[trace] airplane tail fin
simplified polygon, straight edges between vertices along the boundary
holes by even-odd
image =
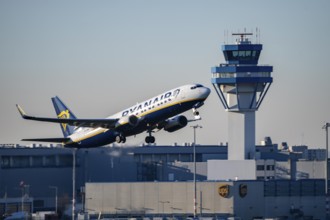
[[[58,118],[67,119],[76,119],[76,117],[70,109],[61,101],[59,97],[56,96],[52,98],[52,101]],[[63,123],[61,124],[60,124],[64,137],[68,137],[70,135],[74,133],[74,128],[76,127]]]

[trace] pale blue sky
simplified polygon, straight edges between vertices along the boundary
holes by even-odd
[[[62,137],[60,127],[54,124],[26,121],[21,119],[15,107],[16,103],[20,103],[28,114],[44,116],[56,116],[49,98],[57,94],[80,118],[103,118],[164,91],[181,85],[196,82],[212,88],[212,93],[200,111],[203,118],[199,123],[204,127],[197,132],[197,142],[204,144],[216,144],[227,141],[227,115],[218,99],[210,81],[212,67],[225,62],[220,48],[224,41],[224,31],[255,30],[257,26],[261,31],[261,41],[264,45],[259,64],[269,64],[274,66],[273,77],[274,81],[261,107],[256,115],[256,140],[258,144],[264,136],[272,136],[273,142],[280,143],[285,140],[290,145],[306,144],[313,148],[324,147],[325,139],[324,132],[321,128],[325,121],[330,122],[330,100],[329,93],[330,73],[329,69],[330,33],[330,1],[283,1],[196,1],[192,0],[172,1],[118,1],[9,1],[1,0],[0,5],[0,99],[1,106],[0,123],[0,143],[20,143],[20,138],[49,137]],[[193,130],[188,127],[174,133],[160,132],[155,135],[158,144],[193,142]],[[146,135],[142,134],[128,139],[128,143],[142,143]]]

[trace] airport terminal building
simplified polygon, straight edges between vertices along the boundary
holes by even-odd
[[[182,219],[193,216],[222,219],[232,218],[251,219],[277,218],[282,219],[298,218],[311,219],[325,219],[326,210],[325,183],[325,150],[317,149],[310,150],[305,146],[287,147],[284,143],[279,147],[267,139],[256,147],[256,159],[247,162],[227,160],[228,154],[227,145],[196,145],[196,186],[194,182],[194,168],[193,145],[186,143],[182,145],[162,146],[153,145],[137,146],[112,145],[93,149],[80,149],[76,151],[75,182],[76,207],[75,214],[80,218],[96,219],[101,218],[157,218],[162,217]],[[0,150],[0,214],[2,215],[23,210],[33,213],[57,210],[62,216],[70,216],[73,191],[73,150],[51,145],[47,146],[33,145],[29,146],[1,145]],[[194,207],[194,196],[197,200]]]

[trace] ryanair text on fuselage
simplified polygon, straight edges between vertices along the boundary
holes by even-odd
[[[166,92],[168,93],[163,94],[152,99],[150,99],[144,102],[145,103],[140,103],[137,105],[122,112],[122,116],[125,116],[129,114],[133,114],[138,111],[153,105],[156,105],[157,103],[166,99],[168,99],[168,101],[171,101],[170,97],[176,97],[179,95],[180,91],[180,89],[175,89],[177,90]]]

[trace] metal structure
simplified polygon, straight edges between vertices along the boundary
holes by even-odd
[[[75,194],[76,188],[76,169],[75,171],[76,165],[76,155],[77,149],[75,148],[73,148],[72,153],[73,158],[72,171],[72,220],[75,220],[75,205],[76,199],[74,198],[76,198]]]
[[[325,187],[326,203],[326,216],[328,220],[329,218],[330,213],[329,210],[329,202],[328,185],[328,128],[330,127],[330,123],[325,123],[325,125],[321,128],[324,129],[325,129],[326,137],[326,148],[325,165]]]
[[[327,167],[328,159],[328,128],[330,127],[330,123],[325,123],[325,125],[321,128],[325,129],[326,137],[326,149],[325,164],[325,192],[327,196],[328,194],[328,165]]]
[[[202,128],[202,126],[198,125],[193,125],[195,126],[190,126],[192,127],[194,131],[194,136],[193,149],[193,153],[194,169],[193,181],[194,183],[194,202],[193,200],[194,207],[193,205],[194,209],[194,218],[196,218],[197,214],[197,196],[196,179],[196,129],[198,128]]]
[[[271,74],[273,67],[264,65],[257,65],[262,48],[262,44],[252,44],[248,37],[253,33],[234,33],[233,36],[239,36],[234,44],[227,44],[222,46],[222,50],[226,61],[226,63],[220,65],[212,68],[212,83],[219,97],[222,104],[228,113],[228,122],[229,130],[228,145],[228,160],[237,160],[254,159],[255,149],[255,113],[259,108],[273,80]]]

